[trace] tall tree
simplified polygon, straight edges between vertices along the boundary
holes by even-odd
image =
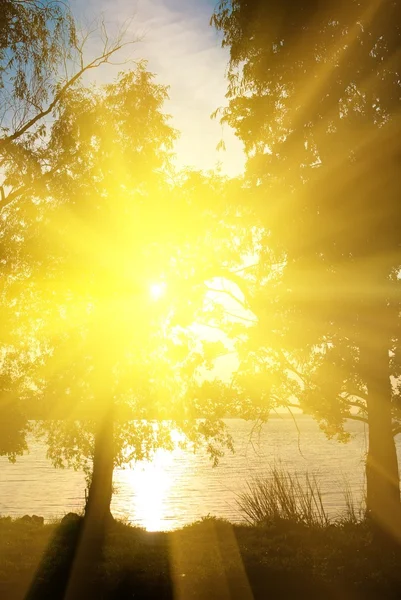
[[[233,126],[244,145],[248,156],[244,201],[253,207],[259,238],[255,254],[259,258],[252,284],[243,281],[259,324],[249,335],[244,353],[248,368],[261,368],[275,376],[275,390],[291,404],[297,396],[302,407],[316,416],[328,434],[342,434],[345,417],[367,420],[369,427],[369,446],[367,462],[367,501],[369,513],[384,529],[393,531],[400,514],[399,477],[394,437],[399,421],[398,383],[399,367],[399,272],[401,261],[398,225],[400,221],[399,184],[397,174],[400,155],[399,81],[401,32],[399,26],[401,7],[400,2],[303,2],[299,3],[223,0],[212,17],[212,23],[223,32],[223,45],[230,47],[228,103],[221,118]],[[276,379],[281,368],[281,381]]]
[[[217,383],[219,397],[210,402],[213,385],[200,385],[199,373],[206,357],[210,361],[222,345],[204,344],[189,328],[204,309],[206,267],[212,258],[210,235],[214,212],[222,205],[220,180],[189,172],[173,185],[169,182],[171,147],[176,135],[162,109],[168,89],[155,83],[144,62],[137,65],[137,70],[121,73],[115,83],[99,88],[72,88],[60,105],[44,155],[48,165],[62,165],[47,184],[47,194],[39,197],[48,204],[44,210],[39,203],[29,218],[31,228],[25,240],[25,251],[31,260],[31,299],[27,306],[32,321],[38,320],[43,350],[33,392],[41,404],[50,455],[57,465],[64,460],[75,466],[93,466],[87,511],[100,524],[110,512],[113,467],[131,459],[147,457],[157,446],[172,447],[171,427],[180,429],[195,445],[205,439],[211,455],[217,459],[224,445],[232,444],[221,419],[231,399]]]
[[[206,279],[210,276],[210,264],[214,259],[211,234],[217,235],[214,215],[224,211],[221,179],[189,172],[177,177],[171,167],[171,148],[176,135],[162,109],[168,89],[156,83],[143,62],[135,70],[121,73],[113,84],[88,88],[77,86],[70,89],[59,104],[51,133],[42,149],[42,157],[53,173],[38,190],[25,212],[27,224],[23,247],[29,275],[23,286],[29,297],[22,297],[27,323],[34,323],[41,346],[33,368],[30,401],[42,416],[41,434],[45,434],[52,462],[86,468],[91,477],[85,524],[85,535],[76,561],[78,572],[72,579],[71,597],[75,597],[84,577],[88,556],[101,546],[102,535],[109,516],[114,466],[149,457],[157,447],[173,448],[172,430],[178,429],[189,444],[205,446],[215,461],[232,442],[222,418],[229,410],[231,398],[219,381],[201,382],[205,370],[221,350],[222,344],[205,341],[192,329],[197,317],[205,312]]]

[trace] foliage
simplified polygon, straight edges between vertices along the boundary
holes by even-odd
[[[184,434],[179,443],[205,444],[215,464],[232,442],[222,418],[229,410],[233,399],[219,381],[201,382],[202,371],[213,368],[215,357],[225,352],[225,343],[207,341],[192,328],[207,310],[205,282],[213,271],[215,245],[211,243],[211,226],[217,214],[225,210],[221,192],[225,183],[216,177],[189,172],[176,177],[171,167],[171,150],[176,134],[162,110],[168,88],[155,83],[144,62],[139,62],[135,70],[122,72],[114,83],[100,87],[72,87],[60,102],[47,144],[42,146],[42,157],[52,174],[32,197],[27,216],[28,227],[24,239],[24,257],[28,264],[29,277],[25,285],[30,295],[24,302],[27,323],[36,323],[36,337],[41,348],[32,371],[33,384],[26,406],[33,405],[44,420],[40,427],[49,447],[49,456],[57,466],[66,464],[89,471],[94,449],[94,436],[100,420],[112,410],[114,425],[114,465],[120,465],[136,459],[148,459],[157,447],[172,449],[175,429]],[[7,172],[18,180],[22,167],[15,162]],[[223,253],[225,238],[215,226],[215,238]],[[152,298],[151,289],[156,284],[164,291],[159,298]],[[177,179],[171,185],[171,174]]]
[[[399,184],[398,169],[400,153],[399,81],[400,3],[340,2],[300,2],[295,10],[286,3],[233,0],[221,0],[211,21],[223,34],[223,45],[229,46],[228,105],[222,112],[221,120],[230,124],[243,142],[248,157],[244,199],[254,207],[255,225],[260,231],[255,253],[259,267],[250,286],[246,280],[241,284],[257,319],[256,332],[244,333],[244,358],[240,364],[243,377],[255,369],[281,372],[281,384],[271,391],[287,403],[295,403],[316,417],[328,435],[343,438],[345,417],[369,422],[369,446],[366,465],[368,510],[383,529],[399,532],[401,521],[398,465],[394,437],[399,421],[399,385],[397,360],[399,339],[401,253],[396,223],[400,222]],[[268,280],[275,263],[279,265],[280,279],[273,288]]]
[[[2,311],[2,343],[0,351],[0,456],[7,456],[11,462],[15,462],[17,456],[23,454],[27,449],[26,435],[30,430],[29,418],[26,409],[26,401],[30,394],[32,385],[32,368],[40,352],[40,344],[36,334],[36,323],[28,320],[30,291],[26,286],[29,278],[29,272],[27,260],[23,256],[21,245],[21,239],[16,235],[10,223],[5,223],[2,229],[1,238],[4,251],[1,258],[0,297]],[[38,415],[32,410],[29,417],[33,418]]]
[[[41,111],[54,91],[54,86],[60,76],[60,66],[71,60],[74,48],[78,42],[75,22],[67,5],[62,2],[29,0],[27,1],[3,0],[0,18],[0,85],[1,97],[0,112],[2,133],[6,136],[17,131],[36,114]]]
[[[395,354],[398,346],[399,283],[396,274],[401,262],[395,224],[400,219],[396,173],[399,153],[399,102],[398,62],[399,32],[393,25],[399,17],[399,3],[374,8],[367,3],[328,3],[320,8],[315,2],[303,2],[291,8],[285,3],[232,0],[220,2],[211,22],[223,32],[223,45],[229,46],[228,105],[221,113],[222,120],[232,125],[244,145],[248,157],[244,203],[254,207],[254,223],[260,230],[253,278],[241,284],[256,315],[259,332],[249,331],[244,352],[246,367],[257,360],[259,368],[282,372],[280,394],[283,400],[298,398],[303,408],[316,416],[328,433],[342,433],[344,416],[366,418],[367,372],[375,363],[372,352],[383,343]],[[393,378],[393,419],[398,420],[397,380]],[[397,378],[398,368],[392,360],[391,374]]]
[[[136,42],[137,38],[127,35],[129,23],[124,24],[115,36],[110,36],[102,19],[92,31],[78,30],[68,4],[50,0],[5,0],[2,4],[0,50],[0,87],[2,100],[0,104],[0,154],[2,167],[0,191],[0,210],[23,203],[43,188],[52,172],[50,165],[46,164],[43,153],[57,109],[71,89],[90,71],[110,62],[115,55],[124,48]],[[100,47],[99,53],[89,57],[87,50],[88,41],[93,34],[97,36]],[[20,170],[18,179],[13,176],[16,164]]]
[[[41,416],[32,406],[26,414],[26,400],[35,388],[30,369],[41,352],[47,352],[40,345],[38,337],[40,318],[28,319],[33,300],[33,289],[31,283],[32,265],[27,244],[33,229],[43,217],[43,210],[49,200],[47,185],[53,174],[45,154],[52,122],[56,115],[55,111],[69,90],[76,85],[86,72],[108,62],[114,54],[135,40],[127,38],[124,26],[114,38],[108,35],[105,25],[100,21],[97,33],[102,43],[101,53],[87,60],[86,43],[90,34],[78,30],[68,4],[62,2],[29,0],[4,0],[1,5],[0,18],[0,204],[1,215],[0,250],[0,292],[2,311],[2,339],[0,376],[2,383],[0,394],[2,430],[0,452],[9,456],[13,460],[26,449],[27,418]]]

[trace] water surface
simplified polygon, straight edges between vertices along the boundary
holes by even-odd
[[[270,465],[278,461],[291,471],[314,473],[320,482],[326,508],[331,516],[336,516],[344,505],[344,479],[350,485],[358,502],[362,496],[364,484],[364,461],[367,444],[367,432],[361,422],[349,422],[348,429],[352,434],[352,440],[346,445],[327,439],[313,420],[308,418],[298,418],[298,431],[291,419],[273,418],[261,429],[259,437],[256,433],[250,438],[252,424],[241,420],[228,420],[236,451],[234,455],[228,453],[220,462],[218,468],[213,468],[205,452],[194,453],[177,450],[173,452],[158,451],[150,463],[136,463],[132,468],[116,470],[114,480],[116,490],[112,504],[112,511],[114,515],[151,530],[167,530],[182,526],[209,514],[235,521],[241,520],[236,503],[237,494],[244,490],[247,482],[253,477],[266,474]],[[6,458],[0,458],[0,514],[16,517],[25,514],[43,515],[46,519],[58,518],[71,511],[79,512],[83,509],[85,498],[85,479],[83,473],[67,469],[55,469],[46,458],[46,447],[35,442],[30,449],[30,453],[18,459],[16,464],[9,464]],[[397,449],[401,460],[401,442],[397,442]]]

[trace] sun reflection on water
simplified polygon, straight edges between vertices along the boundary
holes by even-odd
[[[159,531],[165,529],[165,524],[168,517],[167,510],[168,506],[166,501],[170,491],[174,483],[171,468],[174,461],[173,453],[159,448],[150,462],[143,461],[136,464],[134,469],[130,470],[130,483],[132,487],[133,495],[130,511],[145,529],[149,531]]]
[[[193,479],[195,473],[193,469],[195,458],[193,452],[189,453],[178,445],[183,441],[183,434],[177,430],[171,429],[171,438],[176,446],[173,450],[157,449],[149,461],[138,461],[129,467],[116,469],[113,482],[115,491],[112,501],[112,512],[116,518],[122,519],[150,531],[162,531],[171,530],[179,527],[183,516],[187,511],[187,507],[182,505],[180,500],[184,491],[188,488],[188,482]],[[177,503],[181,505],[177,513]]]

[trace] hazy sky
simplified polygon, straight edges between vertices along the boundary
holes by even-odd
[[[157,82],[170,85],[170,100],[165,109],[173,116],[172,123],[182,134],[176,146],[177,159],[179,166],[188,165],[203,169],[213,168],[219,160],[225,173],[235,175],[242,171],[244,162],[242,146],[228,127],[222,129],[218,121],[210,119],[210,115],[216,108],[225,104],[226,81],[225,72],[228,60],[228,52],[221,48],[219,36],[209,23],[215,4],[214,0],[69,0],[77,20],[89,23],[103,12],[109,31],[114,31],[128,19],[133,18],[129,32],[143,36],[143,40],[130,50],[131,57],[148,59],[148,68],[155,73]],[[118,72],[118,67],[99,70],[95,75],[98,81],[107,80]],[[216,152],[216,145],[223,136],[227,150]],[[90,50],[94,51],[97,42],[93,39]]]

